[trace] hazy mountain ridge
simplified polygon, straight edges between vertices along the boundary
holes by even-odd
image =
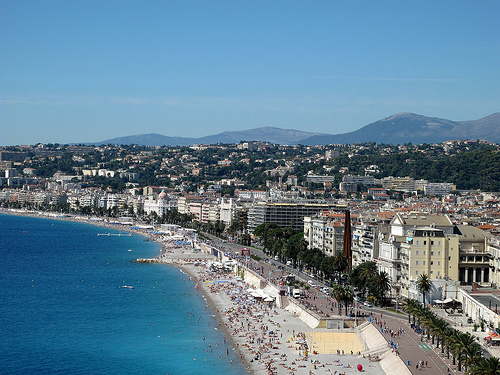
[[[411,113],[399,113],[372,123],[352,132],[340,134],[329,134],[308,132],[290,129],[283,129],[269,126],[240,131],[228,131],[213,135],[197,138],[171,137],[153,133],[114,138],[92,144],[132,144],[156,146],[186,146],[196,144],[238,143],[242,141],[260,141],[286,145],[300,144],[305,145],[325,145],[339,143],[354,143],[371,142],[393,144],[411,143],[415,144],[428,143],[437,143],[449,140],[467,139],[472,140],[484,140],[500,144],[500,112],[499,112],[477,120],[461,121],[454,121],[433,117],[428,117]]]
[[[286,145],[290,145],[299,144],[302,139],[321,134],[317,133],[271,127],[270,126],[240,131],[228,131],[213,135],[197,138],[171,137],[155,133],[135,135],[114,138],[99,142],[93,143],[97,145],[104,144],[133,144],[155,146],[187,146],[197,144],[238,143],[242,141],[260,141]]]

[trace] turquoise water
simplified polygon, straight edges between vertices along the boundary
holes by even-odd
[[[220,373],[240,375],[245,373],[228,341],[224,343],[223,333],[216,329],[217,325],[212,313],[195,287],[195,283],[175,268],[159,264],[137,264],[132,261],[139,257],[155,257],[160,247],[153,242],[147,242],[140,236],[96,236],[110,230],[82,223],[16,216],[0,215],[0,332],[0,374],[211,374]],[[124,285],[133,286],[134,290],[120,287]]]

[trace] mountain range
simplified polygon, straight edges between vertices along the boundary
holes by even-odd
[[[238,143],[242,141],[260,141],[286,145],[308,145],[349,144],[369,142],[392,144],[400,144],[411,143],[415,144],[430,143],[438,143],[448,140],[483,140],[495,143],[500,143],[500,112],[477,120],[467,121],[454,121],[433,117],[428,117],[411,113],[399,113],[369,124],[355,131],[339,134],[314,133],[290,129],[283,129],[269,126],[240,131],[229,131],[199,138],[173,137],[154,133],[134,135],[115,138],[93,143],[94,145],[111,144],[133,144],[151,146],[186,146],[198,144]]]

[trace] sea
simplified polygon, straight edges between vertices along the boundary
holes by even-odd
[[[120,231],[79,222],[0,214],[0,374],[211,374],[242,375],[246,373],[229,341],[218,327],[214,314],[192,280],[175,267],[161,264],[142,264],[132,262],[137,258],[156,257],[161,246],[138,235],[129,236]],[[97,236],[103,233],[116,235]]]

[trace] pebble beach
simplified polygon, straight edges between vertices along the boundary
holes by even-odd
[[[224,273],[212,272],[207,265],[216,260],[213,256],[187,247],[174,247],[169,245],[164,253],[158,258],[159,262],[176,266],[197,282],[196,286],[203,294],[208,305],[213,311],[219,323],[219,329],[223,330],[237,352],[241,363],[249,373],[257,375],[284,374],[308,375],[315,374],[344,374],[367,373],[377,375],[386,374],[380,362],[366,354],[365,345],[361,344],[362,339],[353,334],[309,327],[294,312],[278,307],[272,302],[267,302],[254,298],[251,294],[252,288],[232,272]],[[374,328],[375,342],[372,346],[385,345],[385,340]],[[323,349],[318,352],[315,348]]]

